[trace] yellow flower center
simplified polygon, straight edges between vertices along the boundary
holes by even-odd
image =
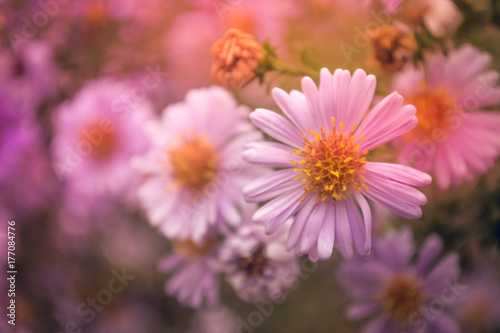
[[[421,281],[412,277],[402,276],[395,276],[386,286],[384,290],[380,294],[375,297],[375,299],[382,302],[384,311],[387,314],[393,317],[397,322],[403,326],[409,324],[410,317],[414,314],[419,316],[420,309],[424,304],[426,297],[421,288]]]
[[[433,135],[434,131],[438,130],[448,132],[452,127],[454,122],[453,115],[462,114],[464,110],[456,106],[456,98],[451,95],[445,85],[434,88],[429,87],[426,83],[422,82],[417,90],[412,94],[406,98],[406,102],[415,106],[417,110],[416,115],[419,121],[417,126],[411,131],[404,135],[406,138],[411,139],[422,136],[427,137]]]
[[[367,151],[360,153],[358,145],[353,134],[355,128],[355,124],[349,135],[344,132],[344,123],[339,124],[342,131],[338,132],[335,127],[335,120],[332,116],[332,131],[326,132],[322,127],[320,133],[309,131],[313,138],[312,140],[307,139],[304,133],[302,133],[304,140],[304,149],[292,151],[292,154],[299,155],[302,159],[298,162],[292,161],[291,163],[297,167],[294,171],[300,174],[296,178],[306,184],[305,189],[306,192],[302,198],[302,200],[310,193],[315,193],[318,198],[317,202],[323,202],[328,199],[338,200],[345,199],[349,191],[354,189],[360,191],[364,188],[368,188],[363,182],[364,165],[367,161],[363,155],[367,154]]]
[[[196,260],[209,253],[214,248],[216,241],[214,238],[210,238],[199,245],[190,240],[182,241],[173,241],[172,243],[174,251],[187,260],[191,261]]]
[[[179,187],[189,189],[194,192],[203,190],[204,187],[215,180],[216,176],[218,160],[218,156],[213,146],[205,139],[201,137],[197,137],[192,139],[185,139],[182,145],[167,152],[169,162],[172,167],[172,172],[171,176],[174,181]]]

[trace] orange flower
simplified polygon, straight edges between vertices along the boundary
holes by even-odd
[[[259,62],[263,57],[262,46],[252,35],[245,33],[237,29],[233,28],[228,30],[223,38],[215,42],[211,49],[211,53],[215,55],[214,62],[212,68],[212,76],[215,81],[225,87],[238,87],[255,77],[254,71],[258,66]]]

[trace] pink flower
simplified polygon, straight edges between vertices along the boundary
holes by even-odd
[[[220,269],[220,265],[217,259],[219,244],[215,238],[207,238],[198,245],[190,241],[173,243],[174,253],[167,256],[160,262],[159,267],[160,271],[167,273],[174,273],[166,284],[165,289],[168,295],[176,296],[181,304],[196,308],[201,307],[204,303],[208,306],[214,306],[218,304],[219,298],[218,279],[217,274]]]
[[[148,145],[147,138],[141,126],[152,113],[152,109],[147,101],[130,98],[136,87],[106,79],[101,79],[87,84],[73,99],[60,105],[54,117],[55,133],[52,144],[53,166],[59,178],[65,180],[71,190],[88,197],[95,198],[103,195],[108,196],[118,196],[122,197],[131,191],[139,182],[138,174],[130,165],[130,158],[136,154],[144,152]]]
[[[216,87],[188,91],[184,102],[168,106],[164,111],[161,120],[151,123],[149,127],[150,139],[153,145],[146,155],[133,162],[143,172],[146,178],[138,193],[151,225],[158,226],[163,234],[170,238],[181,240],[189,239],[198,244],[214,229],[223,233],[228,226],[237,226],[242,220],[240,212],[248,207],[243,198],[242,189],[253,178],[262,174],[262,169],[251,165],[242,160],[241,156],[245,143],[262,137],[247,120],[249,109],[244,106],[238,106],[233,97],[224,89]]]
[[[500,102],[500,88],[493,86],[499,81],[499,72],[486,70],[492,63],[492,56],[482,52],[470,45],[464,45],[447,56],[440,54],[428,55],[425,68],[406,70],[394,78],[393,88],[402,94],[408,101],[417,107],[418,126],[397,143],[403,144],[399,159],[402,163],[411,165],[421,170],[434,172],[438,186],[443,189],[459,184],[464,180],[472,181],[476,173],[483,173],[492,166],[495,160],[500,154],[500,115],[496,113],[480,111],[481,108],[494,105]]]
[[[257,142],[250,144],[244,154],[246,161],[283,169],[257,179],[243,190],[247,202],[261,202],[271,200],[253,215],[253,221],[266,224],[266,233],[271,234],[292,215],[298,212],[290,231],[286,245],[288,250],[294,248],[297,254],[308,254],[313,260],[330,258],[334,244],[345,258],[353,257],[353,241],[359,253],[366,255],[370,252],[372,223],[371,211],[365,196],[383,205],[392,211],[408,218],[419,218],[422,213],[420,206],[426,203],[426,196],[411,186],[422,186],[431,183],[431,176],[405,166],[385,163],[367,162],[365,156],[369,151],[412,129],[417,123],[414,106],[403,104],[403,99],[398,93],[393,93],[385,98],[366,114],[375,90],[376,78],[357,69],[351,77],[350,71],[338,69],[332,74],[325,68],[320,72],[321,80],[319,90],[309,77],[302,78],[303,93],[293,90],[289,94],[278,88],[273,89],[273,95],[278,105],[292,122],[274,112],[258,108],[251,116],[252,121],[266,133],[284,143],[268,142]]]

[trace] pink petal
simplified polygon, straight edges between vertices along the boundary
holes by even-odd
[[[286,119],[277,113],[266,109],[257,109],[252,113],[250,114],[250,118],[254,124],[267,134],[279,141],[296,148],[303,148],[303,140],[299,130]]]
[[[303,200],[305,201],[301,210],[297,214],[293,222],[289,232],[288,238],[286,242],[286,247],[287,251],[289,251],[296,246],[297,242],[301,236],[303,229],[309,218],[315,205],[316,199],[313,195],[309,195]]]
[[[280,108],[283,112],[293,123],[302,133],[307,133],[309,129],[313,129],[314,123],[308,115],[307,108],[307,103],[302,93],[296,91],[292,91],[289,95],[281,89],[277,88],[273,88],[272,93],[274,99]]]
[[[244,160],[250,163],[267,166],[276,167],[292,167],[291,160],[299,162],[301,157],[291,154],[292,150],[291,148],[282,144],[273,142],[253,142],[248,144],[243,154]]]
[[[346,118],[343,120],[337,120],[344,122],[347,128],[351,128],[353,123],[354,124],[358,125],[361,120],[366,113],[372,101],[376,86],[376,77],[373,75],[366,75],[365,71],[361,69],[357,69],[354,73],[351,80],[349,88],[349,97]]]
[[[258,223],[265,223],[273,218],[277,216],[281,213],[299,202],[304,192],[303,187],[296,190],[286,193],[275,199],[269,202],[255,212],[253,216],[253,220]],[[286,216],[285,220],[291,216]]]
[[[344,200],[340,200],[335,202],[336,209],[335,224],[336,231],[335,232],[336,242],[336,247],[343,257],[348,260],[352,259],[353,255],[353,244],[351,231],[350,226],[350,222],[347,213],[346,205]]]
[[[285,193],[295,187],[299,186],[303,186],[300,181],[294,179],[297,174],[291,169],[285,169],[273,172],[260,177],[253,181],[243,189],[243,193],[246,201],[254,203],[259,202],[266,201]]]
[[[389,163],[373,162],[367,162],[365,165],[365,169],[371,173],[375,174],[380,177],[404,184],[415,186],[423,186],[428,185],[432,182],[432,178],[427,174],[410,167],[402,165]]]
[[[321,260],[326,260],[330,258],[332,253],[335,240],[335,204],[331,203],[327,203],[327,209],[325,214],[325,218],[321,227],[321,231],[320,231],[317,245],[318,255]]]
[[[325,215],[327,211],[328,204],[322,203],[318,203],[313,209],[309,218],[307,221],[301,234],[299,245],[300,253],[307,254],[310,250],[313,245],[317,243],[319,235],[321,229],[325,219]]]

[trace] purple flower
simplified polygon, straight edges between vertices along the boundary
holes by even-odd
[[[289,290],[295,281],[298,273],[298,263],[295,255],[285,250],[286,237],[290,227],[291,221],[279,228],[277,232],[270,236],[266,235],[263,227],[252,224],[243,225],[238,228],[237,233],[228,237],[221,249],[220,254],[227,280],[236,291],[239,297],[247,302],[261,301],[267,299],[278,299],[283,297]]]
[[[464,332],[496,332],[500,327],[500,285],[499,280],[496,274],[487,270],[482,270],[473,273],[462,282],[467,288],[461,296],[457,300],[452,307],[453,312],[463,328]]]
[[[418,255],[416,261],[412,264],[412,259],[415,253],[412,232],[408,227],[400,231],[391,231],[374,243],[373,252],[369,259],[358,258],[349,262],[344,262],[340,269],[339,277],[342,285],[347,289],[353,300],[353,304],[348,308],[347,316],[352,319],[361,319],[371,316],[375,317],[365,326],[362,332],[369,333],[397,333],[402,332],[413,333],[422,332],[437,333],[460,332],[457,323],[446,312],[446,306],[456,298],[455,294],[460,286],[455,287],[456,278],[459,274],[459,259],[457,253],[450,253],[437,262],[437,258],[442,250],[443,244],[441,239],[436,235],[432,235],[427,238]]]
[[[140,188],[138,194],[151,224],[159,227],[160,231],[169,238],[181,240],[189,239],[199,244],[212,229],[224,232],[228,225],[235,226],[242,221],[241,212],[249,205],[243,200],[242,189],[253,178],[262,174],[262,169],[248,164],[241,159],[242,147],[248,142],[262,137],[247,120],[249,109],[243,106],[238,106],[235,100],[226,90],[216,87],[189,91],[184,102],[168,106],[164,111],[161,120],[151,123],[148,129],[153,147],[144,155],[133,162],[144,174],[146,179]]]
[[[206,239],[199,244],[196,244],[191,241],[174,241],[173,244],[174,253],[167,255],[159,264],[159,270],[165,273],[173,273],[165,287],[166,293],[173,296],[176,296],[180,303],[193,308],[197,308],[203,305],[212,306],[218,304],[219,298],[219,291],[217,274],[220,270],[220,266],[218,258],[218,250],[220,245],[217,239],[212,237]]]
[[[152,108],[146,100],[132,100],[128,97],[134,90],[133,86],[108,79],[101,79],[89,83],[79,91],[75,97],[59,106],[54,118],[55,133],[52,144],[53,166],[59,178],[65,180],[70,191],[87,198],[99,198],[103,196],[114,196],[127,197],[139,182],[139,175],[130,164],[131,156],[144,152],[148,145],[147,137],[142,125],[152,114]]]
[[[365,155],[371,150],[410,130],[418,123],[413,105],[403,105],[403,99],[398,93],[393,93],[382,100],[366,115],[375,90],[376,78],[358,69],[353,75],[347,70],[336,70],[333,75],[325,68],[320,72],[321,80],[319,90],[309,77],[302,78],[303,93],[293,90],[289,94],[278,88],[273,89],[274,99],[291,122],[273,111],[258,109],[250,115],[251,120],[266,133],[284,143],[268,142],[257,142],[250,144],[244,154],[246,160],[255,164],[275,167],[283,169],[259,178],[245,188],[244,192],[247,202],[260,202],[271,200],[254,214],[253,221],[266,224],[266,232],[271,234],[292,215],[298,212],[290,231],[286,245],[288,249],[295,248],[297,254],[308,254],[312,260],[327,259],[331,256],[334,244],[345,258],[353,257],[353,243],[360,254],[367,255],[371,248],[372,215],[365,196],[383,205],[391,211],[408,218],[419,218],[422,213],[420,206],[426,203],[426,196],[411,186],[422,186],[431,183],[431,178],[426,174],[408,167],[387,163],[367,162]]]

